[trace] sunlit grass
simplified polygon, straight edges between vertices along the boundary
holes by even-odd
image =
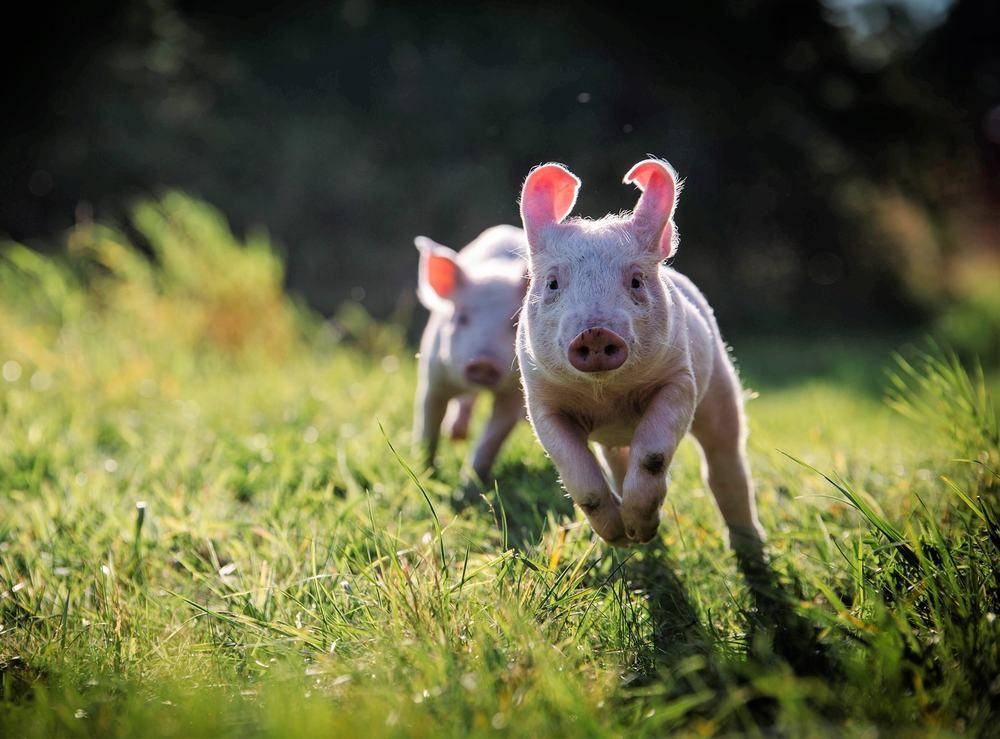
[[[447,447],[438,477],[408,471],[414,362],[400,330],[371,322],[355,307],[327,325],[291,304],[281,291],[281,265],[261,236],[239,245],[213,211],[177,195],[139,207],[136,221],[155,253],[150,260],[114,231],[95,225],[75,231],[66,256],[53,260],[14,246],[0,256],[0,725],[3,735],[331,735],[496,733],[575,735],[750,732],[987,731],[999,690],[997,477],[986,468],[996,454],[996,415],[982,383],[953,364],[923,366],[895,384],[896,412],[849,370],[830,379],[774,382],[775,368],[750,346],[741,365],[750,385],[761,376],[760,396],[750,402],[751,456],[773,563],[767,592],[749,589],[727,549],[691,445],[680,448],[658,545],[619,553],[598,542],[559,492],[554,471],[524,425],[513,435],[499,463],[499,485],[476,501],[454,499],[463,448]],[[945,429],[916,412],[948,410]]]

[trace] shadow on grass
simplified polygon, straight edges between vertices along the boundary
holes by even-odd
[[[774,726],[778,718],[780,698],[760,693],[754,682],[762,673],[790,668],[798,677],[819,676],[834,680],[840,670],[819,639],[820,628],[802,614],[796,605],[803,600],[800,584],[777,574],[763,546],[742,545],[735,556],[750,597],[746,607],[741,606],[745,624],[745,651],[723,641],[726,637],[716,632],[701,614],[668,548],[661,542],[632,551],[607,550],[618,576],[609,582],[606,569],[598,568],[581,584],[611,588],[621,602],[623,651],[637,656],[631,672],[624,680],[622,699],[626,704],[642,699],[643,688],[654,686],[681,701],[696,699],[689,712],[709,718],[728,711],[733,723],[725,728],[740,732]],[[473,486],[454,506],[492,505],[499,520],[505,517],[508,545],[523,551],[540,539],[548,527],[547,516],[573,516],[573,505],[563,494],[552,468],[530,466],[519,460],[505,463],[499,471],[498,492],[486,492],[487,505],[480,496],[483,488]],[[646,603],[645,611],[628,596],[640,594]],[[736,700],[739,710],[730,708]]]
[[[819,639],[820,628],[796,610],[795,604],[804,598],[798,582],[784,583],[770,564],[765,548],[759,545],[744,548],[737,556],[737,561],[751,595],[752,609],[748,614],[748,639],[752,656],[766,663],[776,656],[786,661],[798,675],[807,676],[823,675],[829,678],[839,672],[838,667]]]
[[[836,674],[837,668],[819,640],[819,628],[797,610],[796,605],[804,599],[799,583],[783,581],[771,565],[767,552],[761,545],[742,545],[736,554],[737,562],[751,597],[750,608],[743,613],[747,623],[746,641],[751,659],[767,665],[777,659],[783,660],[798,674],[804,676]],[[703,656],[709,665],[715,662],[717,637],[703,624],[667,548],[659,543],[642,549],[640,555],[629,560],[622,574],[632,592],[641,592],[648,602],[650,635],[648,667],[655,671],[693,655]],[[500,482],[495,490],[484,491],[482,486],[467,486],[453,503],[457,511],[471,505],[485,505],[482,494],[494,504],[494,514],[506,519],[508,545],[523,551],[539,541],[547,528],[547,515],[572,517],[573,505],[563,493],[553,470],[548,466],[530,466],[521,461],[510,461],[499,470]]]
[[[730,699],[736,689],[750,687],[750,696],[734,718],[737,722],[732,728],[738,731],[774,725],[779,708],[777,699],[761,695],[751,688],[754,676],[783,661],[798,675],[833,677],[840,671],[819,640],[819,628],[799,613],[794,606],[801,598],[797,584],[784,583],[768,562],[766,552],[760,547],[744,549],[736,558],[750,594],[750,608],[745,612],[747,653],[724,648],[718,635],[703,621],[667,547],[658,543],[630,561],[623,574],[632,592],[642,592],[648,604],[648,644],[640,645],[638,669],[626,682],[629,688],[640,688],[665,682],[668,692],[676,692],[676,697],[709,691],[712,697],[693,711],[708,716]],[[684,677],[676,679],[679,669]]]
[[[495,515],[506,519],[508,545],[524,552],[529,546],[538,542],[548,527],[547,518],[550,514],[559,517],[573,517],[573,505],[561,488],[554,470],[548,464],[540,467],[528,465],[520,460],[509,460],[498,467],[496,487],[466,481],[457,488],[453,500],[453,509],[457,513],[471,506],[486,506],[483,496],[493,505]]]
[[[46,681],[48,677],[45,671],[32,666],[19,656],[13,656],[4,660],[0,660],[0,706],[4,703],[26,703],[34,697],[35,686]]]
[[[695,655],[710,658],[714,650],[714,639],[702,621],[688,593],[687,587],[675,570],[669,551],[661,542],[638,558],[632,560],[628,569],[629,583],[632,590],[643,593],[648,601],[650,632],[649,653],[649,666],[654,668],[671,666],[688,657]]]

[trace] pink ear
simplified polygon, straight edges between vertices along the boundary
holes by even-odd
[[[550,163],[536,168],[530,172],[523,186],[520,204],[522,218],[531,249],[537,248],[539,233],[543,228],[561,223],[573,208],[580,185],[580,180],[562,165]]]
[[[463,272],[457,261],[457,254],[451,249],[437,243],[427,237],[419,236],[414,241],[421,253],[419,273],[418,296],[427,308],[432,309],[440,304],[442,300],[452,300],[463,278]]]
[[[676,249],[676,231],[672,219],[676,203],[677,185],[676,173],[668,163],[655,159],[647,159],[633,166],[624,178],[624,183],[636,185],[642,192],[633,214],[633,224],[638,236],[643,243],[658,249],[662,259],[670,258]]]
[[[440,297],[449,299],[453,296],[457,283],[457,276],[458,268],[456,263],[449,257],[433,254],[428,259],[427,279],[430,285]]]

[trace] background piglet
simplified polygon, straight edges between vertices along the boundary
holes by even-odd
[[[690,429],[703,450],[703,471],[735,543],[759,544],[762,538],[744,451],[746,437],[741,388],[711,310],[702,294],[689,280],[663,264],[676,250],[677,234],[673,221],[678,185],[673,171],[665,162],[649,159],[635,166],[625,178],[643,191],[634,213],[591,220],[564,220],[575,202],[580,180],[558,164],[534,169],[523,186],[521,209],[530,248],[530,286],[518,333],[518,355],[524,380],[529,417],[538,437],[558,469],[567,490],[603,538],[615,544],[650,541],[656,533],[667,486],[666,473],[680,441]],[[596,456],[587,443],[595,443]]]
[[[526,239],[522,229],[503,225],[489,228],[458,253],[423,236],[414,239],[420,253],[418,297],[431,313],[421,341],[415,410],[414,439],[419,440],[428,466],[433,466],[441,428],[454,439],[466,439],[470,417],[477,393],[487,389],[493,396],[493,411],[467,462],[480,481],[489,481],[493,463],[506,437],[525,413],[514,348],[516,325],[526,286]]]

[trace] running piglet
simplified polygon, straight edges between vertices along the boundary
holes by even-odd
[[[678,235],[673,218],[680,186],[673,168],[664,161],[650,158],[635,165],[624,178],[642,192],[633,213],[594,220],[566,219],[575,202],[581,181],[560,164],[548,164],[532,170],[523,185],[520,207],[529,246],[529,290],[518,331],[517,348],[530,423],[557,468],[564,487],[601,537],[616,546],[648,542],[656,536],[667,487],[667,473],[680,440],[690,431],[701,446],[705,482],[712,492],[735,547],[759,548],[763,539],[745,452],[746,431],[740,385],[710,306],[691,281],[663,263],[677,251]]]
[[[489,228],[458,253],[421,235],[414,240],[420,252],[418,298],[431,313],[420,344],[420,350],[413,436],[421,446],[425,464],[433,466],[442,428],[453,439],[466,439],[476,395],[486,391],[494,397],[491,415],[466,464],[481,483],[490,481],[493,464],[501,446],[518,421],[524,417],[524,407],[514,350],[516,323],[526,287],[526,240],[522,229],[504,225]]]

